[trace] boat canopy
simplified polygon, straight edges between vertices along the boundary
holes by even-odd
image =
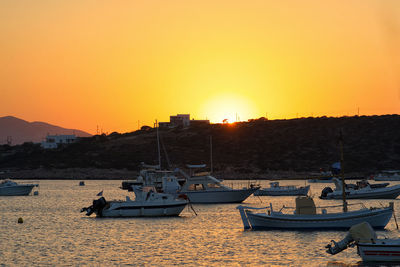
[[[377,236],[370,224],[366,222],[364,222],[359,224],[355,225],[350,228],[349,232],[354,241],[358,243],[369,243],[377,240]]]

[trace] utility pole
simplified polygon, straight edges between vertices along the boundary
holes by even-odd
[[[12,136],[7,136],[7,142],[6,140],[7,144],[7,145],[11,146],[12,144]]]

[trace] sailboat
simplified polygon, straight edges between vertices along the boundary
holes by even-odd
[[[362,207],[361,209],[353,211],[348,211],[348,205],[345,192],[343,190],[342,198],[343,202],[342,207],[342,212],[337,212],[327,211],[335,206],[319,207],[320,211],[318,214],[313,198],[309,196],[300,196],[296,198],[296,208],[289,208],[284,206],[278,211],[274,210],[272,204],[268,207],[262,208],[258,208],[246,206],[237,206],[245,229],[251,229],[255,230],[264,229],[306,230],[315,229],[323,230],[340,229],[348,229],[357,223],[368,222],[374,228],[383,229],[391,219],[394,209],[394,203],[390,202],[388,207],[370,208]],[[343,166],[343,141],[341,132],[339,140],[341,155],[341,166]],[[342,188],[345,188],[344,173],[342,167],[341,172]],[[293,213],[284,213],[283,210],[294,209]],[[254,210],[265,210],[261,212],[254,212]]]

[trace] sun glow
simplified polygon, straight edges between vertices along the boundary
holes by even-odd
[[[225,122],[232,123],[238,121],[245,121],[249,119],[249,118],[253,118],[256,113],[254,106],[249,99],[243,96],[232,94],[222,94],[214,97],[204,104],[202,111],[212,123],[220,123]]]

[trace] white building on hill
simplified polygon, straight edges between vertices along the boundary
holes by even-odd
[[[47,135],[46,138],[46,140],[41,143],[41,146],[46,149],[50,149],[59,148],[57,147],[61,144],[70,144],[76,141],[77,137],[74,135]]]
[[[170,116],[170,122],[159,122],[159,126],[162,128],[169,127],[169,128],[173,128],[178,126],[187,127],[191,125],[192,124],[209,124],[209,120],[190,120],[190,114],[178,114],[174,116]]]

